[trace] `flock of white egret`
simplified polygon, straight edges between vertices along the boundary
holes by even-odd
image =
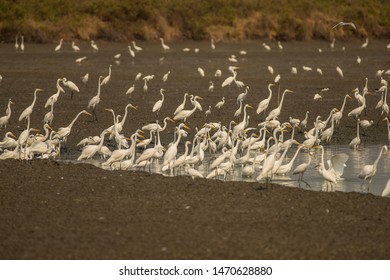
[[[389,107],[387,103],[388,84],[385,76],[390,74],[390,70],[377,70],[377,79],[370,84],[368,78],[361,82],[365,86],[359,90],[360,84],[334,99],[340,106],[329,106],[329,115],[324,117],[306,109],[302,113],[300,104],[292,101],[298,93],[293,87],[283,88],[283,75],[277,73],[272,65],[265,66],[266,71],[261,70],[261,75],[270,75],[269,83],[261,85],[267,94],[256,94],[256,104],[246,103],[248,94],[253,97],[252,85],[238,78],[245,65],[239,62],[247,56],[247,51],[241,50],[236,54],[226,57],[228,68],[215,68],[211,74],[201,67],[193,64],[193,75],[203,79],[209,78],[202,91],[210,96],[219,90],[218,102],[206,102],[205,94],[194,94],[189,90],[171,97],[165,86],[180,68],[169,70],[162,75],[138,73],[122,95],[126,103],[124,116],[117,114],[101,100],[101,90],[109,87],[114,75],[113,65],[120,64],[121,53],[115,54],[113,64],[107,65],[109,74],[87,73],[77,80],[58,77],[56,84],[57,91],[50,96],[40,88],[35,89],[32,102],[16,118],[12,113],[16,105],[11,95],[7,104],[0,104],[1,108],[6,108],[5,115],[0,117],[0,127],[5,136],[0,143],[0,159],[58,159],[66,153],[67,141],[77,120],[83,115],[91,115],[97,125],[102,118],[112,118],[112,126],[102,128],[97,135],[72,135],[79,143],[78,161],[99,159],[101,168],[116,170],[153,170],[167,174],[187,174],[195,178],[227,178],[238,168],[242,176],[255,178],[259,182],[269,182],[276,176],[297,175],[300,187],[302,182],[309,185],[302,177],[308,168],[317,168],[324,181],[324,191],[335,191],[348,161],[348,154],[336,153],[326,161],[323,148],[332,144],[332,138],[342,128],[340,124],[343,117],[356,120],[356,135],[349,144],[352,150],[358,151],[361,147],[361,134],[374,124],[373,120],[365,119],[368,95],[380,96],[375,107],[380,115],[380,126],[387,131],[389,145],[390,136]],[[89,101],[67,126],[61,122],[61,116],[56,113],[58,99],[68,90],[74,103],[82,92],[79,82],[90,87],[89,75],[97,76],[96,95],[89,97]],[[375,175],[381,158],[387,154],[388,148],[385,143],[374,162],[366,162],[356,176],[362,180],[362,191],[366,180],[370,182]],[[136,128],[132,131],[125,131],[125,122],[129,115],[136,114],[142,109],[150,111],[157,120]],[[45,134],[40,134],[31,125],[30,119],[35,112],[37,98],[43,98],[43,94],[46,100],[44,107],[48,110],[43,119]],[[290,64],[288,74],[293,76],[302,73],[302,84],[307,73],[314,72],[320,77],[327,74],[320,68]],[[312,98],[327,108],[328,86],[318,90]],[[144,50],[133,41],[126,51],[132,59],[143,55]],[[274,51],[283,52],[287,45],[278,42],[276,49],[265,43],[258,45],[265,53]],[[20,134],[7,130],[7,124],[11,122],[27,122]],[[284,117],[286,99],[296,106],[295,116]],[[172,141],[163,144],[161,135],[169,126],[173,126]],[[170,108],[169,116],[162,113],[167,98],[178,100],[174,108]],[[148,83],[160,78],[162,85],[152,97]],[[174,51],[161,39],[161,56]],[[65,49],[62,38],[53,51],[53,57]],[[188,121],[193,118],[202,119],[201,125],[189,128]],[[96,54],[101,52],[95,42],[90,41],[90,50]],[[228,113],[232,116],[227,122],[219,121],[217,116]],[[345,75],[338,65],[334,68],[342,83]],[[88,58],[84,56],[74,60],[80,68]],[[344,111],[347,101],[356,104],[354,110]],[[20,45],[16,37],[15,48],[24,52],[23,36]],[[295,165],[297,155],[304,155],[306,162]],[[208,52],[215,52],[218,47],[212,39]],[[80,53],[80,48],[73,40],[71,47],[73,52]],[[142,100],[135,104],[134,94],[143,95]],[[107,112],[98,116],[97,111],[98,105]],[[314,165],[312,158],[319,154],[318,165]],[[186,47],[176,52],[188,53],[192,50]],[[389,182],[382,195],[390,194]],[[368,39],[361,47],[363,58]],[[206,50],[194,48],[193,55]],[[315,122],[310,126],[309,116],[314,116]],[[164,63],[164,57],[160,57],[158,67]],[[317,55],[321,55],[323,48],[317,48]],[[359,55],[356,61],[357,66],[362,63]],[[52,129],[53,118],[58,128]],[[180,81],[183,88],[188,81]],[[304,119],[298,119],[297,115],[305,115]],[[231,100],[230,108],[225,104]],[[334,48],[334,40],[329,48]],[[297,142],[298,136],[303,140]],[[184,55],[182,63],[186,63]]]

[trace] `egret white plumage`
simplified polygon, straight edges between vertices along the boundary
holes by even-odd
[[[377,166],[379,162],[380,159],[384,153],[387,153],[388,149],[386,145],[383,145],[377,158],[372,165],[364,165],[361,170],[358,176],[358,178],[363,180],[361,187],[363,192],[363,186],[366,180],[369,180],[369,184],[371,183],[372,179],[375,175],[377,171]]]
[[[170,49],[170,47],[169,46],[165,44],[164,39],[160,37],[160,39],[161,45],[164,51],[169,51]]]
[[[60,50],[62,46],[63,40],[61,37],[59,44],[55,47],[55,51],[57,52],[60,51]]]
[[[32,113],[34,108],[37,96],[37,93],[43,91],[43,89],[36,88],[34,92],[34,98],[32,104],[25,109],[20,115],[18,120],[21,121],[23,119],[28,119]]]
[[[331,28],[333,29],[340,26],[341,27],[350,26],[356,30],[356,27],[354,23],[350,22],[340,22],[338,23]]]
[[[112,70],[110,69],[112,69],[112,65],[109,65],[109,72],[107,76],[105,77],[104,78],[101,82],[101,86],[102,85],[108,84],[109,80],[110,82]]]
[[[14,104],[11,100],[12,99],[9,99],[6,112],[6,115],[1,117],[0,120],[0,128],[4,126],[6,130],[6,128],[8,123],[11,116],[11,105]]]
[[[280,115],[284,99],[286,93],[292,93],[294,92],[288,89],[285,89],[283,93],[279,104],[277,108],[273,109],[268,115],[265,120],[268,121],[276,118]]]
[[[76,45],[74,41],[72,41],[72,48],[74,52],[79,52],[80,50],[80,48]]]
[[[164,101],[164,95],[163,93],[164,89],[160,89],[160,93],[162,97],[162,99],[157,101],[154,105],[152,109],[152,112],[157,112],[157,116],[159,114],[159,110],[160,111]]]
[[[88,107],[89,108],[93,107],[93,114],[96,121],[97,119],[96,110],[96,106],[100,103],[101,85],[102,85],[101,78],[102,80],[103,76],[100,76],[98,82],[98,87],[97,94],[89,100]]]
[[[62,81],[64,85],[68,87],[71,91],[71,100],[73,97],[74,92],[78,92],[78,93],[80,92],[78,86],[77,88],[76,84],[64,77],[63,79],[62,77]]]
[[[265,112],[269,105],[270,101],[272,97],[272,92],[271,87],[275,85],[273,84],[268,84],[268,86],[269,96],[265,99],[259,102],[256,112],[258,114],[259,114],[264,111]]]

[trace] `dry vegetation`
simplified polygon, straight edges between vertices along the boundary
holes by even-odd
[[[50,42],[61,37],[65,39],[101,39],[115,41],[122,41],[132,39],[149,40],[163,37],[167,40],[189,39],[202,40],[212,37],[218,40],[233,39],[275,38],[281,40],[301,40],[338,38],[343,39],[353,36],[361,38],[368,36],[378,38],[390,38],[390,7],[387,0],[325,0],[312,1],[308,0],[289,1],[285,0],[213,0],[209,1],[189,0],[185,1],[177,0],[87,0],[83,1],[69,0],[36,0],[22,1],[0,0],[0,41],[12,42],[16,34],[24,34],[28,41],[43,42]],[[350,28],[339,28],[331,31],[331,26],[340,21],[353,21],[358,27],[356,31]]]

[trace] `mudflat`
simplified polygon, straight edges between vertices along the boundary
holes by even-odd
[[[2,181],[0,188],[0,258],[5,259],[388,259],[390,250],[388,240],[390,203],[388,199],[367,194],[349,193],[324,193],[263,183],[226,182],[220,180],[192,179],[188,176],[169,177],[137,171],[107,171],[85,164],[74,164],[38,159],[33,161],[5,160],[0,162]],[[185,122],[191,129],[187,138],[192,140],[197,128],[201,128],[206,121],[220,122],[228,126],[237,107],[236,96],[243,91],[234,86],[221,88],[222,81],[231,74],[227,69],[232,63],[227,59],[234,53],[238,59],[238,78],[251,88],[245,102],[256,108],[257,103],[268,96],[267,85],[272,82],[277,74],[281,75],[280,92],[289,87],[294,93],[286,94],[280,121],[287,121],[290,116],[302,119],[309,110],[309,124],[313,124],[317,115],[327,118],[331,109],[341,107],[344,97],[357,87],[362,90],[367,76],[369,89],[373,94],[367,96],[367,114],[362,116],[375,122],[362,137],[362,143],[387,143],[387,131],[383,116],[375,107],[381,95],[374,91],[380,87],[380,79],[376,75],[377,70],[390,68],[384,41],[374,41],[365,49],[360,49],[360,41],[336,43],[336,48],[331,50],[328,42],[285,42],[283,51],[278,51],[275,42],[268,42],[273,48],[270,52],[263,49],[261,42],[220,43],[213,52],[207,42],[179,42],[168,52],[163,52],[158,42],[146,42],[143,50],[133,58],[127,53],[126,44],[102,43],[97,54],[80,42],[81,52],[75,53],[68,48],[58,53],[54,53],[54,45],[27,45],[24,53],[15,52],[12,45],[0,45],[3,81],[0,85],[0,104],[4,109],[10,97],[14,102],[11,120],[6,130],[18,135],[27,126],[25,121],[18,122],[19,114],[32,103],[34,89],[39,87],[46,91],[38,94],[30,126],[41,129],[43,116],[51,108],[43,108],[47,98],[56,91],[55,83],[58,78],[66,77],[79,85],[80,93],[75,93],[71,100],[68,88],[60,97],[54,108],[53,129],[67,126],[81,110],[87,109],[88,100],[97,93],[98,77],[108,75],[108,65],[113,64],[111,81],[101,88],[101,103],[96,107],[97,121],[88,116],[81,116],[74,125],[61,158],[74,159],[81,153],[76,145],[82,138],[100,134],[102,130],[113,124],[113,116],[103,108],[111,108],[123,116],[126,104],[131,103],[139,109],[129,111],[123,132],[129,137],[137,128],[168,116],[173,117],[173,112],[182,101],[185,92],[203,97],[203,112],[197,112]],[[330,145],[347,144],[356,135],[356,120],[345,115],[358,105],[356,99],[346,102],[343,119]],[[174,123],[169,125],[160,138],[165,147],[173,140]],[[151,109],[160,96],[160,87],[166,90],[165,100],[158,116]],[[248,109],[249,126],[255,127],[266,117]],[[144,75],[154,74],[154,78],[148,84],[148,92],[143,92],[144,80],[133,81],[139,71]],[[323,93],[321,100],[314,100],[313,96],[326,86],[330,90]],[[222,110],[218,111],[214,106],[223,97],[227,98]],[[86,73],[90,73],[90,80],[85,87],[79,78]],[[136,90],[130,98],[124,93],[134,82]],[[277,107],[277,90],[276,86],[270,108]],[[208,92],[209,81],[215,82],[215,91]],[[213,113],[206,119],[204,112],[210,105]],[[222,78],[213,77],[216,69],[222,69]],[[168,71],[172,71],[166,83],[160,79]],[[336,71],[336,65],[344,70],[344,79]],[[197,71],[198,66],[205,70],[205,77],[201,77]],[[86,60],[79,64],[74,59],[87,55]],[[119,65],[114,59],[116,53],[122,53]],[[268,64],[274,68],[275,74],[271,75],[267,69]],[[311,66],[313,71],[305,72],[301,66]],[[298,75],[291,74],[292,66],[298,69]],[[357,54],[363,59],[360,65],[356,61]],[[323,75],[316,74],[316,68],[321,68]],[[182,52],[183,47],[189,47],[191,52]],[[246,50],[247,55],[240,55],[239,50]],[[302,141],[303,135],[298,133],[297,140]],[[200,48],[198,54],[193,51],[194,47]]]

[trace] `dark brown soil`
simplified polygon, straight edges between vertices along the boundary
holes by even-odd
[[[105,171],[90,165],[80,164],[75,165],[43,160],[25,161],[7,160],[0,162],[2,178],[0,186],[0,258],[5,259],[390,259],[390,245],[388,241],[390,200],[386,198],[354,193],[324,193],[256,183],[223,182],[216,180],[194,180],[186,176],[171,178],[139,172]],[[47,98],[56,91],[55,84],[57,78],[66,77],[79,85],[81,91],[70,100],[69,91],[61,96],[54,109],[53,129],[68,125],[79,111],[86,109],[89,99],[96,94],[98,75],[107,75],[109,64],[113,64],[112,81],[102,89],[101,102],[97,108],[98,122],[84,115],[75,123],[68,141],[68,150],[62,158],[74,158],[80,153],[76,146],[77,142],[89,135],[97,135],[112,124],[112,116],[103,108],[112,108],[120,115],[128,102],[138,106],[138,110],[130,112],[123,132],[128,136],[144,124],[169,116],[181,102],[184,92],[201,95],[204,112],[211,105],[213,112],[209,121],[220,121],[227,126],[237,106],[236,98],[239,91],[234,87],[221,89],[220,85],[227,75],[228,57],[245,48],[249,54],[239,58],[239,79],[249,85],[251,90],[246,101],[254,106],[268,95],[266,88],[273,78],[267,71],[267,65],[272,65],[282,76],[281,89],[288,88],[295,90],[294,94],[286,96],[281,120],[286,121],[291,116],[303,119],[306,111],[310,110],[309,123],[313,123],[316,116],[321,115],[325,119],[333,107],[340,108],[344,96],[354,88],[364,86],[364,78],[369,77],[369,89],[379,88],[379,80],[375,75],[377,69],[390,69],[390,63],[385,51],[385,42],[377,41],[364,50],[360,49],[360,42],[347,42],[345,54],[340,45],[331,53],[328,42],[287,43],[283,52],[277,51],[275,42],[269,42],[275,50],[268,52],[263,50],[260,42],[232,43],[217,46],[217,50],[211,53],[208,43],[181,43],[168,53],[162,53],[159,43],[147,43],[144,51],[131,60],[126,52],[126,44],[101,43],[99,53],[92,53],[86,44],[79,44],[83,51],[77,54],[65,49],[60,53],[54,53],[54,46],[27,45],[25,53],[15,53],[11,45],[2,45],[0,55],[3,81],[0,85],[0,103],[2,113],[10,97],[15,103],[8,130],[18,135],[27,123],[17,121],[22,110],[31,104],[35,87],[45,88],[44,92],[39,94],[32,117],[32,127],[42,128],[42,118],[49,109],[42,108]],[[346,117],[346,113],[358,106],[355,99],[347,103],[341,125],[331,144],[347,144],[355,135],[355,120]],[[378,122],[362,138],[362,143],[387,143],[385,122]],[[155,75],[146,94],[142,92],[143,82],[135,82],[137,90],[131,99],[124,94],[138,72]],[[206,120],[203,112],[194,114],[187,122],[191,128],[189,140]],[[379,95],[368,96],[367,119],[380,120],[380,112],[374,109]],[[159,116],[152,114],[151,107],[160,98],[159,90],[162,86],[167,90],[166,98]],[[162,138],[163,146],[172,141],[174,124],[170,124]],[[324,76],[313,73],[302,73],[302,65],[322,68]],[[314,93],[324,86],[330,88],[321,101],[313,101]],[[263,117],[251,111],[250,126],[256,127]],[[224,109],[218,113],[213,107],[224,95],[227,99]],[[201,50],[198,54],[181,52],[182,47],[195,45]],[[78,78],[86,73],[90,72],[91,80],[86,88]],[[115,65],[112,56],[122,51],[121,65]],[[89,56],[83,65],[77,65],[73,60],[84,55]],[[344,70],[345,78],[341,79],[334,70],[338,64]],[[209,80],[215,81],[215,93],[207,92]],[[196,69],[200,66],[205,70],[207,78],[200,78]],[[223,78],[217,79],[213,76],[217,67],[223,71]],[[168,70],[172,72],[167,83],[162,83],[161,78]],[[299,76],[289,74],[292,66],[298,67]],[[362,65],[356,65],[356,55],[362,56]],[[277,102],[275,93],[270,108],[274,108]],[[316,50],[320,47],[325,51],[321,54]]]

